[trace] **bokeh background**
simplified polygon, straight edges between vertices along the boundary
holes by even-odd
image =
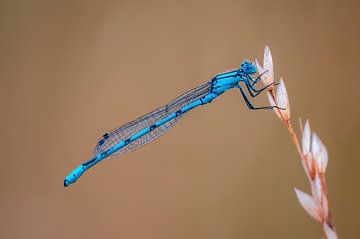
[[[341,238],[360,238],[359,223],[360,206],[359,175],[360,110],[359,57],[360,52],[359,5],[357,1],[230,1],[16,1],[0,1],[0,106],[1,153],[0,180],[0,238],[7,238],[286,238],[321,238],[321,227],[311,220],[296,201],[293,186],[308,192],[308,184],[297,154],[284,127],[271,111],[254,112],[247,109],[238,91],[230,91],[209,105],[195,110],[182,119],[171,131],[149,145],[127,156],[99,164],[71,187],[63,189],[63,178],[74,168],[91,157],[97,138],[105,132],[168,102],[185,91],[205,82],[218,73],[238,66],[244,58],[262,60],[263,48],[267,43],[272,50],[276,78],[283,76],[289,92],[293,122],[298,129],[298,118],[310,118],[312,127],[327,145],[330,156],[327,177],[335,225]],[[263,94],[253,102],[257,105],[268,104]]]

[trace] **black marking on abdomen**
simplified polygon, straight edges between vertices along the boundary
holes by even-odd
[[[177,117],[183,114],[182,110],[181,109],[175,112],[176,117]]]
[[[154,130],[157,126],[154,124],[155,125],[151,125],[149,129],[150,129],[150,131]]]
[[[90,164],[95,161],[95,158],[92,159],[82,164],[82,166],[86,166],[85,167],[89,165]]]
[[[130,143],[131,139],[129,138],[124,141],[124,146]]]

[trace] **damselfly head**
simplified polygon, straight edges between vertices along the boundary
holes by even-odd
[[[241,70],[244,71],[245,74],[250,74],[248,75],[255,74],[257,71],[255,65],[249,61],[245,60],[246,61],[242,62],[241,66]]]

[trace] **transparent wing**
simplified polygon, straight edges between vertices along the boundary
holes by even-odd
[[[96,155],[108,150],[118,143],[130,137],[136,133],[152,125],[156,122],[170,114],[180,109],[184,106],[206,95],[211,90],[211,81],[188,91],[166,105],[159,108],[132,121],[110,131],[104,134],[98,141],[97,145],[95,146],[94,153]],[[155,139],[170,129],[177,122],[180,117],[177,117],[158,127],[122,148],[118,151],[111,155],[111,157],[120,156],[134,151]]]

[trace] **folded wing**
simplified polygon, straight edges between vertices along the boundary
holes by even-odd
[[[127,139],[133,135],[150,126],[172,113],[180,109],[184,106],[206,95],[211,90],[211,81],[186,92],[168,104],[156,109],[151,112],[140,117],[132,121],[110,131],[103,135],[98,141],[97,145],[95,146],[94,153],[96,155],[108,150],[120,142]],[[181,116],[173,119],[158,127],[122,148],[109,157],[117,157],[134,151],[157,138],[175,125]]]

